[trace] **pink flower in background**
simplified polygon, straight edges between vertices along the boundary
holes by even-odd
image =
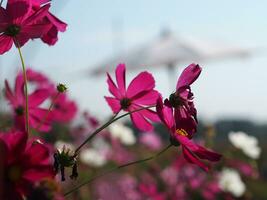
[[[29,141],[27,133],[23,132],[11,132],[9,133],[0,133],[0,143],[1,153],[0,151],[1,160],[0,164],[1,174],[3,171],[3,176],[4,177],[0,176],[1,180],[0,181],[2,187],[0,191],[3,191],[1,199],[20,200],[24,199],[22,196],[30,194],[32,188],[36,182],[41,180],[44,178],[53,178],[55,174],[54,173],[53,167],[50,161],[49,148],[37,141]]]
[[[26,72],[27,74],[27,78],[28,82],[29,82],[37,85],[35,86],[39,88],[44,88],[52,90],[51,91],[51,93],[55,91],[55,86],[47,76],[40,72],[38,72],[30,68],[28,68]]]
[[[158,191],[157,187],[156,185],[151,183],[150,184],[146,184],[142,183],[139,186],[139,190],[143,196],[149,199],[158,200],[164,200],[166,199],[164,194]]]
[[[50,114],[49,119],[50,117],[53,121],[62,122],[69,122],[74,118],[76,114],[78,109],[76,103],[73,101],[69,100],[66,94],[64,93],[60,93],[56,99],[54,101],[54,106],[51,113]]]
[[[195,126],[195,124],[194,124],[189,121],[190,122],[180,123],[176,123],[178,119],[175,119],[175,116],[173,108],[165,105],[166,104],[168,104],[168,102],[163,103],[161,98],[159,98],[157,102],[157,111],[159,116],[161,120],[166,126],[169,129],[170,133],[170,139],[172,144],[176,146],[180,145],[181,144],[184,157],[188,162],[192,163],[197,165],[206,171],[208,171],[209,167],[199,159],[205,159],[211,161],[219,161],[221,157],[221,155],[212,151],[208,150],[205,148],[201,146],[196,144],[192,141],[190,140],[191,138],[192,133],[188,132],[189,131],[194,129],[194,127],[192,128],[189,126]],[[187,118],[187,120],[192,120],[192,118]]]
[[[32,12],[32,2],[28,0],[8,0],[6,9],[0,7],[0,54],[7,52],[12,46],[15,38],[19,44],[19,46],[23,46],[29,39],[39,38],[44,36],[51,28],[51,24],[43,21],[43,17],[47,15],[48,10],[51,4],[48,4]]]
[[[67,24],[64,22],[60,20],[51,13],[49,12],[47,12],[47,13],[43,19],[42,18],[42,23],[46,23],[51,24],[51,27],[46,34],[45,34],[41,37],[42,41],[48,44],[49,45],[54,45],[58,40],[58,32],[65,32],[66,30]],[[49,0],[32,0],[33,8],[34,11],[40,9],[40,7],[45,5],[51,1]]]
[[[24,83],[22,74],[18,74],[16,78],[14,91],[12,91],[7,81],[5,81],[5,96],[9,102],[12,107],[15,119],[15,126],[21,130],[25,130],[25,102],[24,87]],[[37,128],[41,123],[44,118],[45,117],[48,110],[40,107],[41,104],[51,96],[51,91],[50,89],[40,88],[42,89],[37,89],[29,95],[29,121],[30,127],[35,128]],[[47,119],[47,120],[43,122],[42,126],[38,130],[43,131],[45,132],[50,130],[51,128],[51,120]]]
[[[148,132],[150,133],[142,134],[141,134],[140,138],[140,142],[148,147],[149,149],[154,150],[159,150],[162,146],[162,142],[160,136],[159,136],[154,132]]]
[[[126,90],[125,75],[125,64],[119,64],[116,69],[116,78],[117,86],[113,81],[109,74],[107,72],[107,77],[108,77],[107,81],[109,88],[110,93],[115,97],[105,97],[107,102],[113,111],[114,113],[118,113],[122,110],[130,112],[139,109],[143,107],[155,105],[159,94],[155,89],[154,91],[155,83],[154,78],[150,73],[146,72],[142,72],[139,74],[132,80],[127,89]],[[154,111],[147,109],[141,111],[135,112],[131,114],[131,119],[136,127],[143,131],[149,131],[153,129],[153,127],[148,120],[154,121],[155,122],[159,120],[156,113]]]
[[[54,83],[46,76],[44,74],[31,69],[27,69],[27,77],[29,82],[34,83],[36,84],[38,89],[44,89],[49,90],[51,94],[50,96],[50,100],[53,101],[54,106],[50,112],[51,112],[47,119],[49,121],[64,122],[68,122],[72,120],[75,116],[78,110],[77,106],[75,102],[69,99],[66,93],[61,93],[57,95],[58,92]]]

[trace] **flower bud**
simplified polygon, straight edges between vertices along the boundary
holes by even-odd
[[[64,93],[67,89],[66,85],[60,83],[60,84],[57,85],[57,91],[61,93]]]

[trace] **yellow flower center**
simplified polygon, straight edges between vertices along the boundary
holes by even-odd
[[[177,134],[184,136],[188,136],[188,133],[183,129],[177,129],[176,131],[176,135]]]

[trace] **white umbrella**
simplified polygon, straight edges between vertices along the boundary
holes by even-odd
[[[128,69],[136,69],[152,67],[159,67],[161,66],[168,67],[170,74],[178,63],[189,61],[187,62],[199,62],[205,60],[215,60],[228,58],[233,57],[241,57],[241,58],[249,56],[251,54],[251,50],[221,43],[214,43],[207,41],[198,40],[194,39],[184,39],[175,37],[175,35],[169,32],[165,32],[161,37],[150,43],[139,48],[128,51],[95,66],[93,71],[91,71],[91,75],[99,75],[108,71],[114,70],[118,63],[125,63]]]

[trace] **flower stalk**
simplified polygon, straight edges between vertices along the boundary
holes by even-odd
[[[124,114],[117,117],[118,113],[116,113],[113,117],[100,127],[97,129],[91,134],[90,135],[80,146],[76,148],[74,156],[77,156],[78,153],[81,148],[88,142],[92,139],[100,132],[106,128],[111,124],[120,119],[135,112],[136,112],[147,109],[155,107],[155,105],[152,106],[144,107],[143,107],[139,109],[133,110],[135,111],[128,112]]]
[[[117,170],[131,166],[137,164],[143,163],[154,159],[158,157],[164,153],[166,151],[173,145],[171,144],[169,144],[169,145],[162,149],[161,151],[154,155],[146,158],[135,161],[130,162],[119,166],[117,166],[100,174],[99,174],[84,182],[64,194],[65,197],[78,190],[82,187],[92,182],[98,178],[102,177],[108,174],[112,173]]]
[[[61,92],[57,92],[55,96],[53,98],[47,111],[45,116],[44,116],[42,120],[37,127],[36,130],[39,131],[39,130],[45,122],[54,105]]]
[[[21,50],[20,45],[16,38],[14,38],[14,42],[16,43],[20,58],[22,66],[23,76],[24,82],[24,86],[25,102],[25,127],[26,131],[29,135],[30,132],[29,121],[29,110],[28,95],[28,91],[27,76],[25,63],[23,58]]]

